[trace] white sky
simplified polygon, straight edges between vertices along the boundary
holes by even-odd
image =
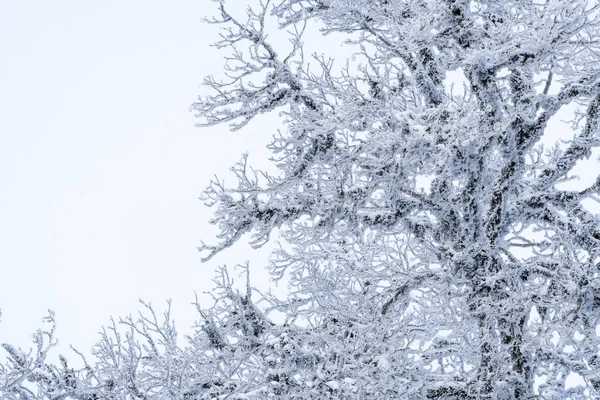
[[[57,312],[59,348],[71,359],[68,343],[86,351],[97,341],[99,328],[107,323],[110,316],[122,316],[139,311],[138,297],[148,300],[162,310],[168,297],[173,299],[173,311],[180,331],[186,332],[195,316],[191,304],[195,293],[209,289],[215,265],[232,265],[250,258],[262,260],[244,244],[204,265],[196,249],[200,241],[213,242],[215,229],[207,223],[212,213],[197,199],[213,174],[223,176],[247,149],[253,161],[266,157],[265,146],[274,130],[257,130],[257,123],[242,132],[230,133],[226,127],[198,129],[188,107],[196,99],[203,76],[221,71],[222,55],[207,47],[216,38],[217,28],[200,23],[200,18],[215,11],[214,3],[207,0],[133,0],[123,1],[39,0],[0,2],[0,238],[0,343],[7,342],[30,348],[30,337],[49,308]]]
[[[223,176],[246,149],[254,165],[269,157],[264,148],[277,127],[274,119],[264,118],[241,132],[231,133],[225,127],[198,129],[188,107],[202,91],[198,87],[204,76],[222,70],[222,54],[208,47],[217,37],[217,28],[200,23],[201,16],[214,13],[214,4],[208,0],[123,0],[0,1],[0,212],[0,340],[29,348],[31,336],[49,307],[57,313],[60,350],[71,359],[75,358],[66,348],[71,344],[85,352],[96,342],[98,329],[112,316],[122,316],[139,311],[138,298],[152,301],[162,311],[166,298],[173,298],[173,311],[178,328],[185,334],[195,316],[191,302],[195,294],[209,289],[214,267],[225,263],[230,266],[250,258],[258,265],[266,260],[266,251],[254,253],[242,243],[204,266],[196,249],[200,240],[213,241],[215,230],[207,223],[212,213],[197,199],[213,174]],[[267,277],[259,274],[253,281],[261,287],[267,286]]]

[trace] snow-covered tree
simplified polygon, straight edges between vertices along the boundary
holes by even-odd
[[[600,145],[600,5],[586,0],[264,0],[251,6],[242,20],[221,0],[213,23],[223,28],[218,47],[229,49],[225,80],[205,79],[215,93],[192,106],[203,126],[227,123],[239,130],[260,113],[281,112],[286,122],[270,144],[276,172],[252,170],[245,157],[233,169],[239,181],[233,189],[215,180],[206,191],[205,200],[216,209],[214,221],[220,231],[217,244],[200,246],[206,260],[233,245],[247,233],[256,247],[266,244],[274,231],[282,242],[268,267],[274,279],[284,279],[290,286],[286,299],[256,292],[248,279],[245,292],[235,289],[225,268],[218,275],[214,307],[198,308],[199,324],[185,346],[180,346],[168,312],[160,319],[149,304],[139,318],[120,321],[129,329],[120,332],[118,324],[108,327],[82,369],[71,369],[63,357],[57,366],[45,360],[54,340],[52,329],[36,334],[37,352],[28,354],[5,344],[10,360],[0,367],[0,397],[10,399],[269,399],[555,399],[600,398],[600,218],[585,207],[585,201],[600,201],[600,177],[590,187],[568,191],[563,183],[573,179],[573,168]],[[306,55],[302,36],[312,28],[344,36],[356,54],[340,66],[324,55]],[[563,109],[573,109],[572,120],[561,133],[557,145],[544,148],[550,129]],[[282,53],[270,40],[268,26],[275,24],[292,39],[288,50]],[[568,377],[578,376],[584,385],[566,389]]]

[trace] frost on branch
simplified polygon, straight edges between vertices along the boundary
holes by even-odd
[[[74,371],[76,387],[66,394],[73,398],[263,399],[268,398],[297,399],[570,399],[600,397],[600,218],[583,204],[600,201],[599,167],[595,164],[596,181],[587,188],[563,189],[574,177],[574,168],[600,148],[600,50],[599,5],[585,1],[347,0],[266,0],[253,4],[241,19],[233,1],[216,1],[218,13],[211,22],[223,28],[219,47],[231,51],[225,61],[226,78],[205,80],[212,92],[192,106],[202,126],[226,123],[239,130],[260,113],[280,112],[286,120],[269,145],[277,173],[253,170],[245,157],[233,168],[238,184],[231,188],[215,178],[202,197],[215,210],[216,240],[200,247],[205,260],[232,246],[247,233],[253,246],[262,246],[277,231],[281,242],[268,267],[274,278],[290,282],[286,299],[256,292],[248,282],[245,291],[237,291],[227,270],[221,269],[212,308],[199,308],[197,331],[182,348],[168,316],[160,320],[149,305],[138,320],[122,320],[129,330],[121,334],[116,324],[104,330],[89,370]],[[304,54],[304,32],[315,27],[325,34],[343,35],[356,54],[345,63],[326,55]],[[565,107],[576,110],[556,146],[548,146],[548,134]],[[272,43],[273,25],[291,37],[285,52]],[[63,386],[50,378],[34,382],[44,395]],[[19,382],[9,387],[14,398],[25,398],[29,386]],[[13,380],[22,375],[17,364],[6,364],[2,372]],[[564,385],[574,373],[584,386]],[[448,76],[460,76],[463,81],[448,85]]]
[[[291,29],[295,43],[300,43],[298,27],[316,19],[324,34],[342,33],[356,49],[356,58],[335,68],[332,60],[322,55],[299,60],[287,76],[298,84],[284,86],[296,95],[269,104],[286,112],[286,127],[270,144],[280,174],[265,179],[245,165],[238,170],[239,186],[231,189],[213,183],[208,190],[221,234],[219,244],[203,247],[209,257],[234,243],[246,232],[258,246],[268,239],[272,229],[279,228],[287,244],[277,252],[270,268],[276,278],[288,274],[294,289],[289,296],[304,305],[307,320],[321,312],[354,317],[343,326],[361,323],[393,332],[399,315],[407,335],[394,341],[410,343],[404,358],[411,387],[421,387],[430,398],[489,397],[527,398],[537,394],[552,399],[578,395],[565,393],[564,380],[573,371],[585,381],[584,395],[595,396],[600,384],[598,372],[597,299],[600,219],[583,206],[583,199],[598,199],[599,181],[585,190],[558,190],[557,185],[571,178],[573,168],[599,146],[600,75],[598,53],[598,9],[586,2],[548,2],[384,1],[287,0],[273,3],[271,14],[283,29]],[[563,106],[578,105],[571,132],[560,138],[566,144],[550,152],[543,149],[547,129]],[[462,90],[448,89],[444,81],[449,71],[457,71],[465,78]],[[238,99],[239,113],[230,115],[244,122],[246,105]],[[234,78],[226,89],[246,91]],[[332,379],[329,388],[335,391],[343,387],[340,379]],[[546,382],[534,393],[536,377]],[[267,87],[269,79],[253,83],[257,87]],[[372,307],[365,315],[353,307]],[[264,3],[261,15],[265,16],[269,5]],[[209,121],[211,112],[198,115]]]

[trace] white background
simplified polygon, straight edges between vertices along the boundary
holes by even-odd
[[[254,252],[243,242],[204,265],[196,249],[201,240],[212,242],[216,230],[207,223],[212,213],[197,199],[213,174],[223,176],[244,151],[249,151],[252,165],[263,164],[268,155],[264,148],[278,126],[275,118],[263,117],[241,132],[230,133],[225,126],[208,129],[194,128],[196,121],[187,108],[205,90],[198,87],[204,76],[222,71],[222,54],[208,46],[217,39],[217,27],[200,23],[201,16],[214,14],[215,4],[208,0],[123,0],[0,1],[0,310],[0,341],[30,347],[30,337],[49,308],[56,311],[61,352],[68,354],[69,343],[85,352],[96,342],[98,329],[112,316],[122,316],[139,311],[138,298],[149,300],[163,310],[166,298],[173,298],[173,313],[180,331],[186,334],[196,316],[191,304],[195,292],[209,291],[215,265],[232,265],[250,259],[260,268],[267,259],[267,251]],[[552,134],[554,141],[569,130],[559,120],[569,117],[563,113],[554,119]],[[597,174],[593,161],[583,168],[582,186],[588,186]],[[258,273],[252,281],[263,288],[268,285],[268,276]],[[341,51],[320,38],[320,43],[329,53]]]
[[[251,124],[246,131],[230,133],[226,126],[199,130],[189,107],[205,89],[198,86],[206,75],[222,71],[222,54],[208,46],[217,39],[218,28],[201,23],[202,16],[214,14],[215,4],[209,0],[133,1],[0,1],[0,310],[0,341],[30,348],[30,335],[40,326],[47,309],[56,311],[61,352],[73,359],[68,344],[87,352],[98,338],[97,331],[113,317],[124,316],[140,309],[137,299],[141,297],[163,310],[167,299],[172,297],[174,317],[181,333],[188,332],[196,316],[193,306],[194,292],[208,291],[215,266],[226,264],[230,266],[250,258],[258,265],[267,258],[264,251],[257,255],[244,243],[204,265],[196,248],[202,240],[214,243],[215,228],[207,223],[212,213],[198,198],[214,173],[223,177],[246,149],[254,161],[268,157],[264,147],[276,128],[262,121]],[[255,276],[254,282],[266,287],[267,276]]]

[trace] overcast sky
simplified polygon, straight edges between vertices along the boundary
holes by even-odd
[[[221,70],[223,56],[207,46],[216,39],[217,28],[200,23],[201,17],[213,12],[215,4],[207,0],[132,0],[124,1],[0,1],[0,268],[0,343],[8,342],[28,348],[32,334],[49,308],[56,312],[62,352],[69,343],[86,351],[96,341],[99,328],[112,316],[124,316],[139,309],[137,300],[140,296],[163,308],[165,299],[172,298],[177,325],[185,332],[195,317],[191,303],[195,292],[209,290],[214,266],[252,260],[266,260],[265,251],[257,256],[245,243],[203,265],[196,249],[201,240],[212,241],[215,230],[207,222],[212,213],[197,199],[213,174],[223,176],[246,149],[254,161],[266,157],[264,148],[276,126],[255,123],[243,132],[230,133],[226,127],[200,130],[188,108],[202,90],[198,88],[204,76]]]
[[[187,332],[195,315],[190,304],[195,292],[209,290],[214,266],[251,260],[260,267],[267,259],[266,250],[256,254],[244,243],[202,265],[196,248],[201,239],[210,242],[216,230],[207,224],[211,212],[197,199],[213,174],[223,176],[244,151],[249,151],[252,164],[264,164],[267,154],[264,148],[277,127],[275,118],[266,117],[241,132],[231,133],[225,127],[198,129],[188,107],[204,89],[197,88],[205,75],[221,71],[223,54],[207,47],[217,38],[217,28],[200,23],[201,16],[213,13],[214,4],[208,0],[124,0],[0,1],[0,273],[0,341],[30,347],[30,337],[49,308],[56,312],[61,350],[66,353],[69,344],[87,351],[97,339],[97,331],[112,316],[124,316],[139,309],[137,298],[149,300],[162,309],[167,298],[173,298],[174,315],[181,332]],[[253,283],[266,288],[267,276],[256,274]],[[564,131],[560,124],[556,118],[555,139]],[[590,173],[580,184],[589,185],[596,175]]]

